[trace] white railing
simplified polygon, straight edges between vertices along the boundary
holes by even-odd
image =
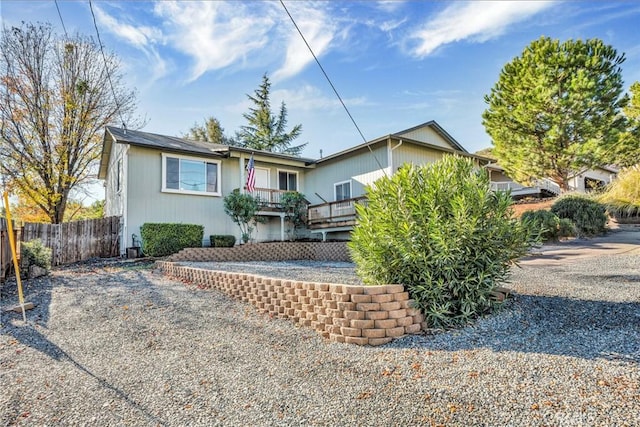
[[[562,193],[560,186],[556,183],[548,179],[541,179],[533,182],[533,186],[524,186],[515,182],[491,182],[490,184],[492,191],[508,191],[515,192],[523,190],[545,190],[551,193],[558,195]]]
[[[507,191],[511,190],[512,191],[521,189],[526,187],[514,182],[492,182],[490,183],[492,191]]]
[[[544,189],[557,195],[561,193],[562,192],[561,188],[558,184],[553,181],[549,179],[541,179],[536,181],[536,186],[541,189]]]

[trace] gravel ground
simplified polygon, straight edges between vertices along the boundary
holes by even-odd
[[[3,313],[0,340],[0,425],[270,425],[333,425],[560,426],[636,426],[640,421],[640,245],[620,251],[588,256],[563,257],[554,252],[545,265],[544,256],[525,261],[514,272],[510,286],[517,293],[500,311],[464,329],[403,338],[383,347],[370,348],[327,342],[313,331],[295,326],[292,322],[257,314],[249,305],[161,276],[146,263],[101,261],[57,269],[50,276],[27,282],[26,299],[38,305],[28,313],[28,325],[24,325],[19,314]],[[10,283],[3,288],[3,307],[16,301]],[[314,281],[335,271],[312,266]],[[353,277],[346,266],[337,266],[339,277]],[[565,252],[581,253],[578,247],[567,245]]]

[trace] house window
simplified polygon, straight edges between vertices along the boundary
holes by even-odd
[[[603,181],[598,179],[587,177],[585,177],[584,180],[585,191],[588,192],[597,191],[601,191],[606,186],[606,182]]]
[[[336,201],[346,200],[351,198],[351,181],[346,181],[334,184],[334,188],[335,200]]]
[[[278,189],[288,191],[298,191],[297,179],[298,181],[298,172],[282,171],[278,171],[278,180],[279,184]]]
[[[162,191],[179,193],[205,195],[211,195],[220,196],[219,181],[220,183],[220,162],[216,161],[176,155],[162,154],[162,168],[163,176]]]

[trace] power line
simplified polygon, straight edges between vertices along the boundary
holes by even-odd
[[[355,127],[371,153],[380,169],[386,174],[385,170],[379,161],[362,132],[340,95],[312,49],[296,22],[285,5],[283,0],[280,0],[280,3],[289,17],[314,59],[337,97]]]
[[[126,132],[126,126],[121,110],[118,99],[115,92],[110,73],[109,68],[106,57],[101,40],[95,16],[91,0],[89,0],[89,4],[92,17],[98,40],[99,46],[103,59],[105,65],[105,69],[107,77],[117,110],[121,120],[123,128]]]
[[[68,34],[62,17],[57,0],[54,0],[54,1],[62,26],[63,29],[66,37],[68,38]]]

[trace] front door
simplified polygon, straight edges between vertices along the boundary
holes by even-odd
[[[269,169],[256,167],[255,170],[255,187],[259,189],[269,189]]]

